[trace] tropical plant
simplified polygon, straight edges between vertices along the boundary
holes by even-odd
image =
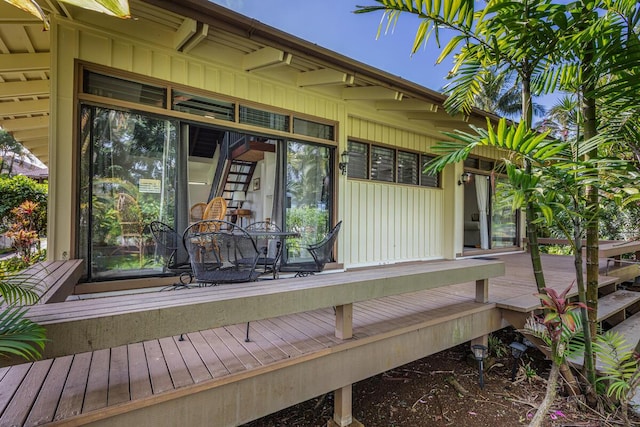
[[[635,348],[626,342],[624,336],[616,332],[609,331],[597,337],[599,338],[594,342],[594,347],[603,365],[602,371],[603,375],[597,381],[607,383],[607,394],[609,397],[613,396],[620,404],[622,417],[625,425],[631,425],[628,417],[629,403],[640,386],[640,355]]]
[[[586,304],[579,302],[571,302],[566,296],[574,284],[570,284],[561,294],[551,288],[545,288],[543,293],[537,295],[541,300],[545,313],[543,318],[532,316],[527,320],[523,332],[542,340],[548,347],[552,362],[552,366],[549,376],[545,397],[539,406],[535,415],[530,423],[530,427],[540,426],[555,397],[558,383],[558,379],[561,367],[565,366],[568,358],[584,349],[583,341],[579,339],[583,330],[581,318],[576,311],[580,308],[586,308]]]
[[[41,291],[39,282],[34,280],[24,273],[7,274],[0,272],[0,321],[0,356],[14,355],[26,359],[36,359],[40,357],[46,341],[46,329],[25,317],[28,310],[24,305],[35,303]]]
[[[29,201],[39,204],[33,218],[35,231],[41,236],[46,234],[46,219],[48,184],[41,184],[25,176],[18,175],[12,177],[4,176],[0,176],[0,193],[2,196],[0,199],[0,232],[6,231],[11,224],[19,220],[12,212],[13,209],[19,206],[25,201]]]

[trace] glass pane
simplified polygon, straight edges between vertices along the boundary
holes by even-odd
[[[422,155],[421,158],[421,185],[429,187],[439,187],[440,183],[440,174],[436,172],[436,173],[429,174],[424,171],[428,163],[434,159],[434,156]]]
[[[413,153],[409,153],[400,151],[398,154],[398,183],[418,185],[418,155]]]
[[[158,87],[142,83],[99,74],[93,72],[85,71],[84,76],[84,85],[83,92],[91,94],[131,102],[158,107],[166,108],[166,88],[162,87]]]
[[[298,118],[294,118],[294,133],[315,137],[328,140],[334,140],[334,126],[326,124],[314,122],[307,120]]]
[[[244,106],[240,106],[239,116],[240,123],[244,123],[271,129],[289,132],[289,116],[256,109]]]
[[[186,93],[187,92],[174,91],[172,97],[172,108],[173,110],[221,120],[234,121],[235,108],[235,104],[231,102],[222,101]]]
[[[301,237],[287,242],[287,257],[289,263],[311,261],[310,254],[303,247],[321,240],[329,231],[329,226],[332,196],[331,149],[323,146],[299,142],[289,141],[287,147],[285,218],[286,230],[298,232]]]
[[[506,178],[495,178],[495,191],[492,198],[491,215],[491,247],[494,248],[517,246],[517,212],[512,209],[512,191],[511,186]]]
[[[371,148],[372,152],[371,179],[380,181],[395,182],[394,170],[395,168],[395,151],[384,147],[372,146]]]
[[[82,178],[80,218],[80,247],[89,267],[89,279],[132,277],[162,272],[162,263],[154,254],[155,247],[148,230],[149,222],[159,220],[175,228],[176,136],[176,122],[149,117],[144,115],[95,107],[82,107]]]
[[[349,178],[355,178],[368,179],[368,144],[351,141],[348,141],[349,164],[347,169]]]

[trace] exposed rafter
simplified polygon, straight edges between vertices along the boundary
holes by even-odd
[[[209,24],[198,23],[196,33],[186,42],[182,48],[183,53],[187,53],[190,51],[203,41],[207,37],[209,29]]]
[[[27,96],[44,95],[50,93],[50,82],[47,80],[36,80],[32,81],[28,81],[8,82],[0,83],[0,97],[4,98],[23,97]]]
[[[40,139],[47,138],[48,134],[48,128],[37,128],[35,129],[17,131],[13,132],[13,137],[20,142]]]
[[[292,55],[286,52],[270,47],[265,47],[261,49],[245,55],[243,58],[242,68],[246,71],[254,71],[282,65],[288,65],[291,63]]]
[[[49,102],[48,98],[43,100],[26,101],[16,102],[4,102],[0,103],[0,116],[14,116],[49,112]]]
[[[49,123],[49,116],[41,116],[37,117],[20,118],[9,120],[0,120],[0,126],[4,129],[10,132],[26,130],[38,128],[48,127]]]
[[[192,19],[187,18],[183,21],[181,25],[176,32],[174,36],[174,48],[179,51],[189,40],[197,31],[197,21]]]
[[[354,82],[354,76],[346,73],[331,69],[320,69],[312,71],[299,73],[297,77],[297,85],[300,87],[326,85],[352,85]]]
[[[0,72],[22,72],[31,71],[48,70],[50,67],[50,53],[14,53],[12,54],[0,54]]]
[[[438,111],[438,107],[436,104],[430,103],[415,99],[403,99],[400,101],[379,101],[375,103],[375,109],[382,111],[400,111],[423,112],[427,112],[434,113]]]
[[[400,101],[404,95],[401,92],[378,86],[370,86],[368,87],[354,87],[344,88],[342,91],[342,98],[345,100],[393,100]]]

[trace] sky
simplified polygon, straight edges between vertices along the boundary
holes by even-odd
[[[411,56],[411,50],[419,22],[416,16],[409,14],[402,14],[394,28],[385,33],[386,25],[385,19],[379,38],[377,36],[383,12],[360,14],[354,14],[357,5],[370,5],[379,4],[372,0],[210,0],[216,3],[268,25],[313,43],[433,90],[440,91],[447,82],[446,77],[451,67],[451,60],[436,65],[440,51],[432,37],[427,45]],[[549,109],[557,96],[549,96],[534,100]]]

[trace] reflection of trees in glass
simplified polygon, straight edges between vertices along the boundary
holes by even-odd
[[[121,246],[123,252],[129,243],[122,235],[122,225],[117,221],[116,200],[119,193],[126,193],[132,197],[139,209],[142,224],[147,224],[154,220],[161,220],[173,225],[174,221],[177,137],[176,123],[139,114],[96,107],[83,107],[81,114],[81,175],[80,232],[82,253],[88,257],[90,244],[93,258],[99,256],[102,249],[113,255],[115,247]]]
[[[330,148],[322,146],[290,141],[288,144],[287,157],[286,194],[287,199],[286,220],[286,229],[300,233],[301,237],[298,243],[304,245],[314,243],[321,239],[329,231],[329,216],[332,186],[330,175]],[[292,242],[288,246],[290,250],[290,260],[297,255],[296,244]]]

